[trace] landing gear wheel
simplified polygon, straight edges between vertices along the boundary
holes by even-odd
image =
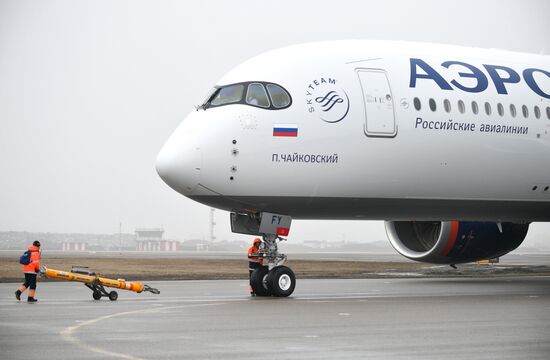
[[[250,282],[253,290],[256,296],[271,296],[271,290],[268,284],[268,275],[269,271],[267,266],[262,266],[262,267],[255,269],[252,273]]]
[[[269,273],[268,280],[268,286],[274,296],[279,297],[287,297],[292,294],[295,288],[296,283],[296,279],[294,274],[292,270],[285,266],[280,266],[273,268]]]
[[[118,297],[118,293],[115,291],[111,291],[108,296],[111,301],[116,301]]]
[[[100,300],[102,296],[101,292],[99,291],[93,291],[93,292],[92,296],[94,300]]]

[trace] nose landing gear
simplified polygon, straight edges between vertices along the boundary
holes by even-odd
[[[256,269],[252,272],[250,280],[253,292],[258,296],[264,296],[287,297],[293,293],[296,283],[296,277],[292,270],[288,267],[283,265],[288,257],[278,251],[278,243],[287,240],[279,236],[288,236],[289,231],[292,220],[290,216],[264,212],[257,213],[230,213],[230,220],[232,232],[251,235],[262,236],[263,240],[261,244],[259,253],[254,255],[263,257],[264,261],[267,265]]]
[[[283,265],[287,258],[287,256],[278,252],[278,247],[277,242],[287,240],[275,235],[267,235],[263,234],[263,242],[260,247],[262,255],[269,265],[258,268],[251,274],[251,285],[254,291],[257,296],[264,296],[287,297],[293,293],[296,283],[296,277],[292,270],[288,267]]]

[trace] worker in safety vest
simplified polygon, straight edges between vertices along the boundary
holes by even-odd
[[[255,238],[252,245],[248,250],[249,270],[249,284],[250,282],[252,273],[254,270],[263,266],[263,257],[259,254],[260,250],[259,247],[261,243],[261,239]],[[255,296],[251,283],[249,289],[251,296]]]
[[[38,302],[35,296],[37,275],[40,270],[40,247],[41,245],[39,241],[34,241],[31,247],[30,245],[27,250],[31,253],[30,258],[30,263],[26,265],[23,265],[23,270],[25,278],[24,284],[15,292],[16,300],[20,300],[21,295],[28,287],[29,290],[27,302],[32,303]]]

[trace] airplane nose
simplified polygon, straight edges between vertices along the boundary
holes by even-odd
[[[178,129],[163,146],[156,159],[156,168],[157,172],[164,182],[176,191],[184,195],[190,195],[195,189],[199,182],[201,162],[200,147],[183,131],[178,131],[184,129]]]

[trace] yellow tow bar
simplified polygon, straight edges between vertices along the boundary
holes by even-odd
[[[99,300],[103,297],[108,297],[112,302],[118,299],[118,293],[114,291],[107,292],[105,287],[115,288],[140,293],[144,291],[150,292],[154,294],[160,294],[159,290],[151,287],[140,282],[127,282],[121,279],[112,279],[101,277],[97,274],[89,271],[89,269],[85,267],[73,267],[70,272],[45,268],[47,267],[42,267],[40,273],[47,278],[52,278],[69,281],[81,282],[93,291],[93,297],[95,300]]]

